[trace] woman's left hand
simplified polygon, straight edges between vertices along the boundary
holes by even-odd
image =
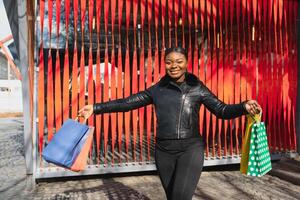
[[[260,113],[262,110],[261,106],[257,103],[258,102],[254,100],[250,100],[245,103],[245,107],[248,113],[252,115],[254,115]]]

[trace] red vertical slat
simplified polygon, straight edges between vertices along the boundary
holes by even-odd
[[[75,119],[77,115],[78,109],[78,76],[77,78],[78,72],[78,59],[77,40],[77,31],[75,31],[75,35],[73,59],[72,76],[72,118]],[[74,14],[74,29],[77,30],[78,16],[78,0],[74,0],[73,2]]]
[[[88,0],[88,28],[90,41],[89,42],[89,46],[88,65],[88,75],[87,80],[88,98],[88,103],[89,105],[93,105],[94,103],[94,85],[93,81],[94,77],[93,72],[93,65],[92,46],[92,40],[93,18],[94,0],[90,0],[89,2]],[[94,116],[92,115],[88,120],[88,125],[90,126],[94,126]],[[92,156],[92,149],[93,145],[91,145],[90,154],[90,159]]]
[[[270,12],[270,30],[275,34],[271,34],[270,47],[270,56],[271,64],[270,62],[271,75],[270,77],[271,87],[273,91],[276,91],[276,78],[274,69],[276,68],[276,52],[277,52],[276,47],[277,47],[276,42],[274,36],[276,34],[275,27],[275,22],[274,3],[276,2],[272,1],[274,2],[270,2],[269,6]],[[276,115],[277,109],[275,109],[275,108],[277,104],[277,97],[278,96],[273,93],[271,93],[271,98],[270,99],[272,103],[270,107],[271,115],[271,117],[270,115],[271,121],[270,126],[273,128],[271,129],[273,141],[273,146],[275,151],[278,151],[278,137],[277,132]],[[271,57],[271,53],[274,53],[275,56]]]
[[[195,35],[195,47],[193,53],[193,74],[195,74],[198,78],[199,76],[198,74],[199,70],[199,61],[198,52],[198,48],[197,35]]]
[[[145,88],[145,79],[144,62],[144,44],[143,35],[142,37],[142,46],[140,54],[140,64],[139,73],[140,71],[139,78],[139,91],[143,91]],[[139,134],[140,142],[139,140],[140,146],[140,162],[142,162],[143,158],[142,154],[143,150],[143,144],[144,126],[144,114],[145,108],[143,107],[141,108],[139,108]]]
[[[133,17],[134,22],[133,26],[134,32],[134,48],[132,66],[132,77],[131,75],[132,83],[131,81],[132,93],[134,94],[138,92],[138,86],[137,59],[136,40],[136,30],[137,16],[138,2],[139,1],[135,0],[133,2]],[[133,110],[132,113],[132,120],[133,138],[133,159],[135,163],[136,161],[136,146],[137,140],[138,122],[138,110]]]
[[[218,85],[217,87],[218,91],[217,93],[220,100],[224,101],[224,88],[223,90],[224,85],[223,82],[224,84],[223,78],[224,80],[223,73],[224,64],[223,61],[223,37],[221,33],[223,32],[223,20],[222,12],[223,6],[222,1],[218,1],[217,10],[217,15],[219,23],[218,25],[219,25],[217,33],[217,48],[218,48],[217,52],[218,70],[218,79],[217,81]],[[222,143],[221,136],[222,132],[222,124],[223,120],[219,119],[218,122],[218,129],[219,127],[218,134],[218,155],[216,155],[220,158],[221,157]]]
[[[167,1],[168,17],[168,28],[169,26],[168,33],[169,37],[168,46],[170,49],[172,41],[171,37],[172,33],[171,35],[172,18],[173,1]]]
[[[278,108],[280,109],[279,114],[279,121],[283,123],[280,123],[280,129],[279,129],[283,143],[283,150],[286,151],[287,149],[287,137],[288,133],[284,123],[284,104],[285,102],[283,94],[284,94],[283,87],[283,75],[284,65],[282,64],[283,60],[283,43],[282,38],[283,40],[282,33],[282,23],[283,5],[283,0],[278,0],[278,12],[278,23],[279,39],[278,44],[279,42],[278,62],[278,75],[279,83],[280,95],[278,95],[279,101]]]
[[[57,49],[56,54],[55,80],[55,119],[56,131],[60,129],[62,122],[62,107],[61,102],[62,104],[61,93],[61,83],[60,66],[59,47],[59,37],[60,19],[60,6],[61,1],[60,0],[56,0],[56,11],[57,37]]]
[[[80,69],[79,86],[79,106],[80,108],[84,107],[85,103],[85,64],[84,47],[82,42],[81,52],[80,61]],[[83,120],[85,119],[81,118],[78,120],[82,123],[85,121]]]
[[[66,15],[65,19],[66,37],[66,46],[64,59],[64,63],[63,82],[63,121],[67,120],[69,116],[69,106],[70,102],[69,97],[69,74],[69,50],[68,46],[69,34],[68,35],[69,28],[69,24],[70,6],[70,0],[66,0],[65,3],[65,15]]]
[[[48,61],[47,81],[47,116],[48,134],[48,141],[52,141],[51,140],[53,136],[54,115],[54,104],[53,99],[54,101],[53,92],[53,76],[52,61],[51,50],[49,50]]]
[[[155,59],[154,62],[154,83],[157,83],[159,80],[159,59],[158,48],[158,44],[156,44],[154,59]],[[156,127],[157,125],[156,116],[154,113],[154,131],[153,129],[154,133],[154,140],[156,137]]]
[[[190,27],[192,23],[193,14],[194,12],[192,4],[193,6],[193,0],[187,0],[188,12],[188,26]]]
[[[240,11],[239,9],[241,23],[239,24],[241,25],[240,30],[240,36],[241,40],[240,47],[241,48],[240,53],[240,58],[241,62],[239,63],[240,65],[240,88],[241,94],[240,92],[241,100],[241,101],[245,101],[247,97],[246,96],[246,83],[247,85],[246,78],[246,64],[245,66],[246,58],[246,54],[245,49],[246,51],[245,34],[245,1],[241,1],[240,4]],[[245,123],[246,119],[243,115],[242,119],[241,126],[242,133],[244,134],[245,130]]]
[[[42,155],[41,153],[43,149],[44,129],[44,125],[45,105],[45,101],[44,92],[45,88],[44,83],[44,59],[43,48],[43,44],[44,16],[45,6],[45,2],[46,1],[42,0],[40,2],[40,19],[41,39],[41,43],[39,49],[39,64],[38,83],[38,132],[38,148],[40,155],[40,160]]]
[[[112,48],[113,46],[111,53],[111,100],[117,99],[116,98],[116,73],[115,68],[116,70],[115,59],[115,53],[114,46],[115,48],[114,35],[115,16],[116,4],[116,0],[112,0],[111,3],[111,15],[112,39]],[[114,164],[115,154],[115,146],[117,131],[117,115],[116,113],[112,113],[110,114],[111,118],[111,135],[112,141],[111,145],[112,149],[112,159],[111,163],[112,165]]]
[[[204,40],[202,40],[200,44],[200,52],[199,54],[200,58],[199,75],[199,79],[204,82],[205,81],[205,77],[204,60]],[[199,3],[198,1],[200,12],[199,10],[200,16],[200,21],[201,25],[199,28],[201,32],[201,35],[203,35],[204,23],[205,5],[205,1],[200,1]],[[200,107],[199,116],[199,125],[200,133],[202,136],[204,129],[204,112],[205,110],[204,106],[202,106]]]
[[[126,0],[125,4],[126,2],[126,15],[125,13],[126,21],[126,29],[128,32],[130,20],[130,16],[131,6],[130,7],[131,1]]]
[[[109,101],[109,76],[108,59],[108,51],[107,38],[106,41],[105,55],[104,66],[104,90],[103,101],[105,102]],[[104,139],[104,160],[105,166],[107,163],[107,146],[108,140],[109,122],[109,113],[105,113],[103,114],[104,122],[104,133],[103,131]]]
[[[63,121],[67,120],[69,117],[69,83],[69,53],[68,46],[65,51],[64,62],[63,82]]]
[[[185,49],[185,30],[184,26],[185,26],[186,13],[186,9],[187,3],[186,5],[186,0],[182,0],[181,3],[181,19],[182,25],[181,23],[182,29],[182,45]],[[177,21],[174,22],[177,23]],[[179,13],[178,14],[179,16]],[[176,21],[176,18],[175,19]]]
[[[126,1],[126,20],[127,44],[126,48],[125,67],[125,72],[124,77],[125,75],[124,90],[124,97],[128,97],[130,94],[130,67],[129,48],[129,40],[128,36],[130,17],[130,9],[131,11],[130,1]],[[130,122],[131,111],[129,111],[125,113],[125,143],[127,158],[127,163],[128,161],[129,155],[129,151],[130,133],[130,126],[131,120]]]
[[[178,43],[178,37],[177,35],[178,29],[177,30],[178,26],[179,8],[179,0],[173,0],[174,4],[173,11],[175,19],[174,28],[175,26],[175,44],[177,47]]]
[[[272,59],[271,54],[274,48],[273,49],[272,43],[273,43],[271,35],[272,19],[272,1],[268,1],[267,3],[268,15],[268,20],[267,18],[268,26],[268,35],[270,39],[268,41],[268,74],[268,80],[271,90],[272,91],[274,91],[274,83],[272,79],[273,75],[272,70]],[[274,128],[273,113],[274,97],[274,93],[272,92],[269,92],[269,100],[268,98],[269,103],[268,106],[269,104],[268,114],[269,118],[268,122],[269,126],[269,130],[271,138],[271,146],[272,144],[271,152],[275,151],[276,149],[276,136],[274,133]]]
[[[257,50],[258,50],[257,54],[258,60],[258,67],[257,72],[258,70],[258,75],[257,79],[258,85],[257,98],[258,102],[261,106],[263,111],[263,114],[262,118],[266,117],[265,116],[265,105],[264,101],[265,97],[265,83],[262,79],[263,74],[266,67],[265,60],[265,56],[263,56],[265,50],[264,45],[264,38],[262,30],[263,26],[263,24],[262,17],[263,19],[262,13],[263,9],[262,0],[258,0],[257,2],[258,16],[257,15],[258,21],[258,28],[256,29],[259,40],[258,41],[258,46]],[[263,118],[262,121],[264,121]]]
[[[118,59],[117,84],[117,98],[123,98],[123,86],[122,82],[123,82],[122,74],[123,70],[122,61],[122,57],[120,41],[119,42],[118,55]],[[119,163],[121,163],[122,144],[123,126],[123,114],[124,113],[120,112],[117,117],[118,117],[118,147],[119,159]]]
[[[217,68],[217,60],[216,53],[217,49],[216,38],[216,10],[217,2],[218,1],[214,0],[211,3],[211,16],[212,22],[211,22],[213,26],[212,27],[212,33],[213,37],[212,44],[211,65],[212,69],[212,76],[211,74],[212,80],[212,92],[217,95],[218,88],[217,85],[218,85],[217,80],[218,73]],[[217,120],[215,115],[212,115],[212,157],[215,157],[215,138],[216,132]]]
[[[115,26],[114,28],[115,24],[115,20],[116,8],[116,0],[111,0],[111,18],[112,32],[112,36],[114,36],[114,34],[115,28],[114,30]]]
[[[100,32],[101,4],[102,1],[96,1],[96,22],[97,42],[97,46],[96,65],[96,69],[95,88],[95,101],[96,103],[100,103],[101,102],[102,92],[101,80],[100,65],[100,45],[99,40],[100,36]],[[100,143],[101,123],[101,115],[96,115],[96,122],[95,120],[96,125],[95,129],[96,135],[96,146],[97,160],[98,165],[100,161]]]
[[[112,47],[111,58],[111,91],[110,89],[111,95],[111,100],[117,99],[116,98],[116,84],[115,59],[115,53],[114,48],[113,49]],[[116,137],[116,126],[117,126],[116,122],[117,118],[117,114],[115,113],[111,113],[111,135],[112,141],[111,145],[112,149],[112,164],[114,164],[115,147]],[[114,47],[114,42],[113,43],[113,47]]]
[[[49,36],[50,48],[48,54],[48,64],[47,69],[48,67],[47,74],[47,115],[48,141],[52,141],[51,140],[53,136],[54,115],[54,108],[53,85],[53,77],[52,58],[51,47],[52,27],[53,7],[53,0],[49,0],[48,3],[48,8]]]
[[[109,89],[110,91],[109,86],[110,78],[108,62],[108,37],[107,39],[108,33],[108,23],[109,5],[109,1],[104,1],[104,16],[105,42],[105,54],[104,73],[104,91],[103,101],[105,102],[109,101],[110,94]],[[108,149],[107,149],[109,129],[109,118],[110,114],[108,113],[107,113],[103,115],[104,121],[104,133],[103,131],[104,137],[104,163],[107,164],[107,153]]]
[[[124,77],[125,75],[124,90],[124,97],[128,97],[130,94],[130,71],[129,54],[129,49],[128,45],[127,45],[125,61],[125,72]],[[126,156],[126,160],[128,163],[129,151],[130,133],[130,119],[131,111],[129,111],[125,113],[125,143],[127,158]]]
[[[211,7],[211,3],[208,1],[206,1],[205,10],[206,14],[207,28],[206,26],[207,30],[208,37],[207,42],[208,46],[207,53],[207,61],[205,78],[206,82],[206,85],[211,91],[212,87],[212,74],[211,70],[212,70],[211,66],[211,62],[212,56],[211,58],[212,53],[211,44],[211,39],[210,34],[211,30],[210,27]],[[211,114],[207,109],[206,111],[206,157],[209,157],[209,149],[210,141],[209,143],[210,131],[210,126]]]
[[[280,65],[279,60],[279,52],[280,48],[278,42],[278,0],[274,0],[273,3],[274,26],[275,40],[275,49],[274,54],[275,52],[274,60],[275,58],[273,66],[274,77],[273,82],[274,80],[275,86],[274,91],[280,91],[279,86],[280,88],[280,82],[279,84],[280,79],[279,74]],[[280,99],[280,95],[276,95],[275,97],[274,114],[275,123],[274,124],[274,129],[276,132],[277,146],[279,149],[279,151],[282,151],[283,146],[282,144],[283,140],[280,128],[278,125],[280,120],[281,112],[281,106]],[[275,127],[276,125],[276,129]]]
[[[157,30],[159,18],[159,1],[155,0],[157,1],[153,0],[152,5],[153,3],[154,9],[154,21],[156,30],[155,28],[156,32]]]
[[[80,86],[79,94],[79,106],[80,108],[84,107],[85,103],[85,65],[84,46],[84,32],[86,12],[86,0],[81,0],[80,8],[81,12],[81,22],[82,40],[81,49],[80,66],[79,88]],[[83,120],[85,119],[81,118],[78,120],[82,123],[85,121]]]
[[[148,20],[148,26],[150,30],[150,26],[152,21],[152,0],[148,0],[147,5]]]
[[[235,97],[234,102],[236,103],[240,103],[240,77],[241,79],[240,72],[240,56],[239,49],[240,51],[239,40],[239,18],[238,14],[239,14],[237,11],[239,10],[238,7],[239,5],[237,1],[235,1],[236,9],[236,14],[237,28],[237,42],[233,43],[235,44],[233,48],[236,49],[237,49],[235,57],[236,57],[236,61],[235,76],[235,87],[234,91]],[[236,155],[239,155],[239,142],[240,126],[239,128],[240,122],[239,124],[240,119],[236,119],[234,120],[236,141],[235,151]]]
[[[118,62],[117,81],[117,98],[123,98],[123,70],[122,61],[121,42],[121,35],[120,29],[121,31],[122,14],[119,13],[123,13],[123,4],[124,4],[123,0],[119,0],[121,1],[118,1],[118,23],[119,33],[119,37],[118,58]],[[121,164],[122,160],[122,145],[123,125],[123,114],[124,113],[120,112],[117,117],[118,125],[118,146],[119,160],[119,164]]]
[[[109,1],[104,1],[104,21],[105,31],[106,37],[107,39],[108,31],[108,22],[109,18],[108,20],[109,12]]]
[[[104,1],[104,12],[105,40],[105,51],[104,70],[104,90],[103,101],[105,102],[109,101],[109,86],[110,78],[108,62],[108,37],[107,39],[108,33],[108,23],[109,5],[109,1]],[[104,121],[103,120],[104,130],[103,135],[105,136],[103,137],[104,141],[104,160],[105,166],[107,163],[107,146],[108,142],[109,126],[109,118],[110,114],[108,113],[106,113],[103,115]]]
[[[146,108],[147,118],[147,122],[146,126],[147,132],[147,150],[148,162],[150,159],[150,143],[151,133],[152,127],[151,129],[152,123],[152,105],[148,105]],[[148,54],[147,59],[148,57],[147,64],[147,70],[146,83],[146,87],[149,88],[152,84],[152,58],[151,47],[151,43],[149,42]]]
[[[135,46],[134,48],[133,56],[132,71],[132,78],[131,76],[132,82],[131,81],[132,88],[132,93],[134,94],[138,92],[137,67],[137,54]],[[138,110],[133,110],[132,113],[132,119],[133,137],[133,155],[134,163],[136,160],[136,152],[137,132],[138,114]]]
[[[60,129],[62,122],[62,117],[61,92],[61,85],[60,68],[60,64],[59,51],[58,48],[56,53],[55,70],[55,123],[56,131]]]
[[[152,19],[152,1],[150,0],[148,0],[147,6],[148,8],[148,33],[149,37],[148,42],[148,47],[147,66],[146,85],[147,88],[151,86],[152,84],[152,57],[151,34],[151,30],[150,30]],[[146,117],[147,122],[146,126],[147,132],[147,152],[148,162],[150,159],[150,143],[152,127],[152,105],[148,105],[146,108],[147,118]]]
[[[144,24],[145,14],[146,4],[146,0],[140,0],[141,14],[141,24],[142,30],[144,28]]]
[[[90,40],[89,49],[88,68],[88,78],[87,82],[88,86],[88,103],[89,105],[94,104],[94,91],[93,76],[94,78],[93,71],[93,66],[92,47],[92,42],[93,16],[94,0],[90,0],[88,5],[89,7],[88,11],[89,17],[89,32]],[[89,127],[90,126],[94,126],[94,118],[92,115],[88,120]]]
[[[267,27],[266,22],[267,12],[266,5],[265,1],[261,0],[258,1],[259,5],[259,15],[261,19],[260,24],[260,28],[264,30],[260,30],[260,35],[262,38],[261,42],[260,57],[261,62],[259,62],[259,84],[261,84],[261,88],[258,92],[260,98],[259,100],[263,111],[262,120],[266,122],[267,110],[266,99],[267,101],[267,90],[266,92],[267,85],[266,76],[265,76],[267,72],[267,57],[266,38]],[[268,139],[269,145],[270,143],[270,139]],[[268,136],[269,138],[269,133]]]
[[[94,78],[93,71],[93,60],[92,53],[92,49],[91,45],[89,50],[88,67],[88,104],[94,104],[94,91],[93,76]],[[89,126],[94,126],[94,120],[93,116],[91,116],[88,121]]]
[[[290,111],[289,109],[290,101],[288,93],[289,84],[288,77],[289,72],[288,67],[289,69],[288,52],[288,45],[287,28],[286,11],[287,1],[282,1],[281,9],[282,15],[282,26],[280,27],[283,33],[282,41],[283,43],[283,48],[282,57],[284,64],[283,69],[282,90],[283,110],[283,130],[285,131],[286,143],[285,141],[286,147],[286,148],[290,150],[291,144],[290,126],[288,126],[288,118]]]
[[[124,0],[119,0],[118,3],[118,21],[119,31],[121,27],[122,18],[122,14],[119,13],[123,13]]]
[[[197,30],[198,26],[198,16],[201,14],[200,9],[200,5],[198,0],[193,0],[194,12],[193,10],[194,19],[195,27]]]
[[[166,0],[160,0],[161,2],[161,13],[162,29],[162,44],[160,65],[160,75],[161,77],[165,75],[165,64],[164,60],[165,54],[165,46],[166,48],[165,39],[165,26],[166,10]]]
[[[226,51],[225,57],[224,78],[224,101],[229,104],[233,103],[232,95],[233,91],[233,81],[234,83],[233,76],[234,76],[232,66],[233,62],[232,55],[232,32],[231,13],[231,9],[233,9],[232,1],[225,1],[225,20],[226,28],[225,33],[226,31],[225,39],[226,37],[225,46],[225,53]],[[232,121],[230,120],[226,120],[225,123],[225,127],[224,154],[226,157],[227,153],[227,134],[229,130],[230,135],[229,136],[230,141],[229,148],[231,156],[233,155],[233,151],[232,130]]]
[[[89,23],[88,21],[89,29],[89,34],[91,34],[93,30],[93,23],[94,7],[94,0],[90,0],[89,2],[88,0],[88,17]]]
[[[233,22],[234,4],[234,0],[230,0],[229,3],[229,31],[228,54],[229,52],[228,59],[228,72],[226,76],[228,76],[228,80],[231,80],[226,84],[228,85],[229,93],[234,93],[234,86],[235,88],[234,81],[234,68],[233,64],[234,60],[234,54],[233,56],[234,51],[233,48],[234,50],[233,44],[234,46],[233,37],[234,39],[233,32]],[[234,138],[233,133],[233,127],[234,125],[233,120],[230,120],[229,122],[230,142],[230,153],[232,157],[233,155],[233,142]],[[234,96],[229,95],[228,97],[229,101],[228,103],[234,103]]]
[[[159,79],[159,70],[160,72],[159,64],[158,41],[158,27],[159,9],[159,4],[154,2],[153,1],[154,5],[154,9],[155,27],[155,47],[154,64],[154,83],[157,83]],[[154,126],[153,133],[154,131],[153,135],[154,141],[155,143],[156,135],[156,128],[157,124],[155,112],[154,110],[153,121],[153,128]],[[153,110],[155,109],[153,106]]]
[[[139,73],[140,71],[139,78],[139,91],[143,91],[145,88],[145,69],[144,50],[144,29],[145,11],[145,0],[141,0],[141,22],[142,26],[141,37],[141,45],[140,56],[140,60]],[[142,162],[143,158],[143,145],[144,127],[144,118],[145,108],[143,107],[141,108],[139,108],[139,136],[140,158],[140,162]]]

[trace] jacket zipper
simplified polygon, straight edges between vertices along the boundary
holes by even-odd
[[[180,129],[179,131],[181,123],[181,118],[182,110],[184,103],[186,95],[186,94],[187,93],[183,94],[182,99],[180,111],[179,113],[178,126],[177,130],[178,138],[179,140],[179,135]]]

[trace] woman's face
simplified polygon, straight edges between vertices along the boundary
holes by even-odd
[[[172,52],[168,54],[165,59],[165,65],[167,74],[172,78],[179,82],[181,82],[183,81],[185,77],[184,75],[187,70],[187,61],[185,55],[181,53],[176,52]]]

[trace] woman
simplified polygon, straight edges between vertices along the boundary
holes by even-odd
[[[93,114],[100,114],[110,112],[124,112],[142,107],[150,104],[154,104],[157,118],[157,132],[155,148],[155,159],[156,165],[167,199],[192,199],[193,194],[199,180],[203,165],[204,157],[204,151],[202,139],[199,133],[199,110],[202,103],[211,112],[219,118],[230,119],[238,117],[249,113],[254,115],[262,109],[254,99],[237,104],[228,105],[219,100],[196,76],[187,72],[187,54],[185,49],[178,47],[165,50],[165,56],[166,74],[159,82],[147,89],[123,99],[119,99],[108,102],[94,104],[85,106],[79,111],[79,115],[87,118]]]

